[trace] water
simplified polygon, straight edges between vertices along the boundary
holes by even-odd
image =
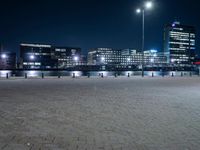
[[[117,75],[118,76],[129,76],[127,75],[134,76],[141,76],[141,71],[104,71],[40,71],[36,70],[22,71],[16,70],[18,71],[5,70],[1,70],[0,73],[0,77],[6,77],[8,73],[9,78],[10,77],[24,77],[26,73],[28,77],[41,77],[43,73],[45,77],[46,76],[50,76],[54,77],[59,76],[73,76],[73,74],[78,77],[83,76],[89,76],[87,75],[94,76],[101,76],[103,73],[103,76],[113,76]],[[156,71],[145,71],[144,74],[146,76],[162,76],[163,74],[166,76],[172,76],[172,74],[175,76],[181,76],[182,73],[184,76],[188,76],[192,73],[192,75],[197,75],[197,73],[195,72],[187,72],[188,71],[182,72],[170,71],[166,72]]]

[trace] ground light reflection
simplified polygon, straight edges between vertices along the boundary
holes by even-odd
[[[83,73],[80,71],[72,71],[71,74],[72,77],[74,73],[75,77],[79,77],[82,76]]]
[[[9,77],[11,75],[11,71],[6,70],[2,70],[1,72],[0,70],[0,77],[6,77],[8,73]]]

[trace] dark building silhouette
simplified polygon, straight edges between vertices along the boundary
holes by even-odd
[[[16,53],[10,52],[0,52],[0,69],[3,70],[12,69],[16,69]]]
[[[21,68],[26,69],[64,69],[78,65],[80,65],[84,62],[83,61],[81,54],[81,48],[60,47],[52,46],[53,45],[38,44],[20,44],[20,60]]]

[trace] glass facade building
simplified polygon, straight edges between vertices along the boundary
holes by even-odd
[[[165,26],[164,37],[164,53],[167,57],[168,63],[176,65],[185,66],[193,64],[193,63],[195,59],[195,29],[193,26],[181,25],[180,22],[174,22],[173,24],[169,24]]]
[[[60,69],[63,69],[71,67],[78,65],[82,65],[84,61],[83,62],[83,58],[81,54],[81,48],[77,48],[63,47],[53,47],[52,50],[52,58],[57,60],[58,66],[56,66]]]
[[[82,64],[81,50],[80,48],[60,47],[56,47],[51,45],[37,44],[20,44],[20,60],[21,68],[26,69],[65,69],[69,67],[72,67],[77,65]]]
[[[88,64],[91,65],[119,65],[124,66],[133,65],[138,66],[142,64],[142,54],[141,52],[137,52],[137,50],[131,49],[121,49],[103,48],[97,48],[95,49],[91,49],[88,54]],[[159,53],[156,51],[151,50],[149,51],[145,51],[144,54],[144,61],[145,65],[148,65],[153,63],[156,64],[166,64],[167,61],[166,56],[162,55],[164,54]]]
[[[37,44],[20,44],[20,63],[24,70],[25,69],[49,69],[54,68],[56,63],[57,63],[56,59],[52,59],[52,47],[51,45]]]

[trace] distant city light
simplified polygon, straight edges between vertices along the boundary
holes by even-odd
[[[176,61],[173,59],[171,59],[171,62],[174,63]]]
[[[151,53],[157,53],[158,51],[154,49],[150,50]]]
[[[30,57],[31,60],[34,60],[35,58],[34,54],[33,56],[32,54]]]
[[[130,62],[131,60],[132,59],[128,58],[127,61]]]
[[[4,59],[8,57],[7,56],[6,54],[2,54],[1,57],[2,58]]]
[[[150,61],[151,61],[152,64],[154,61],[153,57]]]
[[[74,58],[75,61],[78,61],[79,59],[78,55],[77,57],[76,55]]]
[[[105,57],[103,57],[102,56],[101,61],[105,61]]]

